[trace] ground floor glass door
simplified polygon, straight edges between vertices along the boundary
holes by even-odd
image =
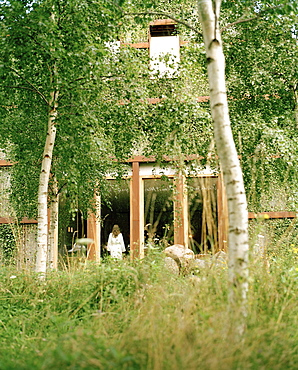
[[[122,179],[120,180],[107,180],[107,188],[101,198],[101,234],[102,254],[103,256],[106,252],[104,247],[107,243],[109,235],[112,231],[113,225],[118,225],[123,235],[125,245],[127,252],[129,251],[130,239],[130,189],[129,180]]]
[[[196,178],[187,178],[188,202],[188,213],[189,235],[189,246],[196,254],[203,253],[207,253],[208,250],[217,251],[218,247],[217,216],[217,177],[200,177]]]
[[[174,218],[173,213],[173,179],[167,179],[155,178],[153,179],[144,179],[144,229],[145,247],[158,245],[164,247],[168,244],[173,244],[174,232],[173,222]]]

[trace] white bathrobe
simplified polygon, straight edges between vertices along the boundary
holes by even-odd
[[[126,251],[125,246],[122,234],[123,233],[119,233],[115,238],[111,232],[108,239],[107,249],[110,253],[111,257],[117,259],[122,259],[122,253]]]

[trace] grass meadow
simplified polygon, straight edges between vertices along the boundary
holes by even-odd
[[[265,264],[263,259],[252,258],[250,269],[250,283],[248,305],[247,330],[242,338],[236,338],[230,327],[237,313],[229,314],[227,302],[227,269],[225,265],[203,269],[195,275],[180,276],[165,269],[162,253],[156,252],[147,256],[142,262],[118,261],[106,261],[99,265],[85,262],[79,267],[71,267],[49,274],[44,282],[34,274],[27,271],[16,271],[13,267],[1,266],[0,274],[0,369],[136,369],[157,370],[210,369],[214,370],[237,369],[298,369],[298,363],[298,248],[292,244],[275,250],[269,255],[270,267]]]

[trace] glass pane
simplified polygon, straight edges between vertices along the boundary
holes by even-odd
[[[199,178],[191,178],[187,179],[188,193],[189,230],[189,243],[190,247],[196,254],[203,253],[207,253],[208,250],[217,251],[217,243],[217,178],[213,177],[201,177]]]
[[[58,245],[59,253],[63,255],[69,253],[66,251],[72,250],[77,239],[87,237],[87,221],[84,217],[83,212],[79,209],[74,213],[70,214],[69,211],[65,206],[65,199],[63,199],[63,193],[59,200],[59,216],[58,220],[59,224],[59,236]]]
[[[107,180],[108,184],[104,196],[102,197],[101,212],[101,219],[102,223],[101,228],[101,242],[103,246],[107,244],[109,235],[112,231],[113,225],[118,225],[120,229],[123,236],[126,250],[127,252],[129,250],[130,238],[130,184],[129,180],[123,180]],[[103,248],[102,252],[105,253],[105,249]]]
[[[174,236],[173,229],[174,231],[173,222],[173,179],[144,179],[144,218],[145,240],[145,245],[158,245],[167,246],[168,243],[172,244]]]

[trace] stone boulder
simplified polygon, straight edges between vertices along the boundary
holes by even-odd
[[[175,244],[175,245],[165,248],[164,252],[166,256],[172,258],[176,263],[178,267],[180,273],[184,273],[189,270],[190,266],[191,266],[195,256],[193,251],[190,249],[184,246],[179,244]]]
[[[194,259],[194,252],[190,249],[184,246],[179,244],[176,244],[169,247],[165,248],[164,252],[168,257],[175,258],[190,259]]]
[[[180,272],[179,267],[177,263],[173,258],[169,257],[165,257],[164,265],[166,269],[168,269],[170,272],[178,275]]]
[[[192,250],[180,244],[176,244],[169,247],[165,248],[164,252],[166,257],[165,260],[165,266],[171,271],[175,273],[179,273],[185,275],[193,274],[197,274],[201,271],[206,269],[215,268],[226,268],[228,263],[228,255],[223,251],[218,252],[213,255],[209,254],[195,255]]]

